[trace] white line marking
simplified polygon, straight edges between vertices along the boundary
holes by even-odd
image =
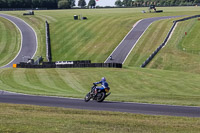
[[[171,38],[177,26],[178,22],[177,22],[172,31],[168,39],[167,40],[167,41],[163,47],[161,48],[164,48],[167,44],[168,42]]]
[[[15,58],[6,65],[5,65],[1,67],[0,68],[2,68],[8,65],[9,65],[17,58],[21,51],[23,43],[23,38],[21,29],[12,21],[9,19],[2,16],[0,16],[8,20],[14,24],[19,30],[21,35],[21,47],[18,53]],[[22,19],[11,15],[5,14],[3,15],[5,15],[16,18],[16,19],[20,19],[22,21],[29,27],[33,30],[36,40],[36,49],[34,55],[33,54],[32,59],[35,55],[37,51],[38,47],[38,42],[37,35],[34,29],[26,22]]]
[[[143,20],[144,19],[137,21],[133,26],[131,30],[130,30],[119,44],[114,50],[108,57],[104,63],[106,63],[111,55],[113,54],[122,43],[133,29],[134,29],[139,22]]]
[[[133,46],[125,58],[122,64],[124,64],[124,63],[132,51],[133,49],[141,38],[146,31],[153,22],[149,24],[149,25],[138,39],[133,45]]]
[[[23,38],[21,29],[12,21],[9,19],[2,16],[0,16],[1,17],[5,18],[6,19],[12,23],[16,26],[20,33],[21,39],[21,43],[19,52],[17,54],[14,59],[7,64],[1,67],[0,68],[2,68],[6,67],[6,66],[11,64],[11,62],[12,62],[17,58],[21,51],[23,43]]]

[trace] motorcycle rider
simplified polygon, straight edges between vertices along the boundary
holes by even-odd
[[[93,83],[95,86],[99,84],[101,84],[101,86],[99,86],[95,87],[94,92],[96,96],[97,93],[98,88],[99,89],[103,90],[101,89],[106,89],[106,88],[110,89],[108,83],[106,82],[106,78],[104,77],[102,77],[101,81]]]

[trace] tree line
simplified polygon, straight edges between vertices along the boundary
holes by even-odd
[[[74,5],[75,7],[75,0],[0,0],[0,8],[33,8],[31,9],[35,8],[39,8],[56,9],[60,8],[63,9],[68,9],[73,7]],[[88,5],[87,4],[85,0],[79,0],[78,2],[78,6],[83,7],[85,7],[87,5],[88,7],[94,7],[96,4],[96,0],[90,0],[88,4]]]
[[[55,9],[59,8],[63,9],[67,9],[71,8],[75,6],[75,0],[0,0],[0,8],[40,8]],[[114,4],[118,7],[144,7],[152,5],[152,4],[158,6],[187,6],[196,5],[200,5],[200,0],[116,0]],[[90,0],[88,4],[87,4],[85,0],[78,0],[78,6],[82,8],[86,6],[87,6],[90,8],[92,8],[96,6],[96,0]]]
[[[135,1],[131,0],[116,0],[115,5],[119,7],[146,7],[151,5],[162,6],[187,6],[200,5],[200,0],[133,0]]]

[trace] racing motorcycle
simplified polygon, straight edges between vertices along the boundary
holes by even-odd
[[[87,102],[91,100],[90,99],[96,100],[98,102],[103,102],[105,98],[111,94],[111,92],[109,92],[110,88],[109,87],[104,89],[100,89],[96,87],[98,86],[94,84],[95,85],[91,87],[91,91],[86,95],[84,99],[86,103]],[[95,90],[96,88],[97,92],[95,94]]]

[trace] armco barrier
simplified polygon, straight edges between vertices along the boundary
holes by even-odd
[[[51,48],[50,39],[50,34],[49,25],[47,21],[45,22],[46,26],[46,57],[49,62],[53,61],[52,60]]]
[[[80,64],[88,64],[92,62],[89,60],[79,60],[77,61],[57,61],[54,63],[59,64],[66,64],[64,63],[68,64],[67,63]]]
[[[56,65],[56,68],[79,68],[94,67],[101,67],[99,68],[104,67],[118,68],[122,68],[122,64],[118,63],[91,63],[87,64],[75,64],[61,65]]]
[[[113,68],[122,68],[122,64],[118,63],[82,63],[68,64],[60,65],[56,65],[55,62],[43,62],[43,64],[41,65],[37,65],[25,63],[21,62],[19,65],[18,63],[16,67],[19,68],[80,68],[95,67],[104,68],[102,67]]]
[[[177,22],[184,21],[195,18],[200,17],[200,15],[197,15],[193,16],[181,19],[177,20],[172,23],[174,23],[167,35],[167,36],[162,44],[148,57],[141,66],[143,69],[154,57],[166,44],[166,43],[168,40],[174,28],[177,23]]]

